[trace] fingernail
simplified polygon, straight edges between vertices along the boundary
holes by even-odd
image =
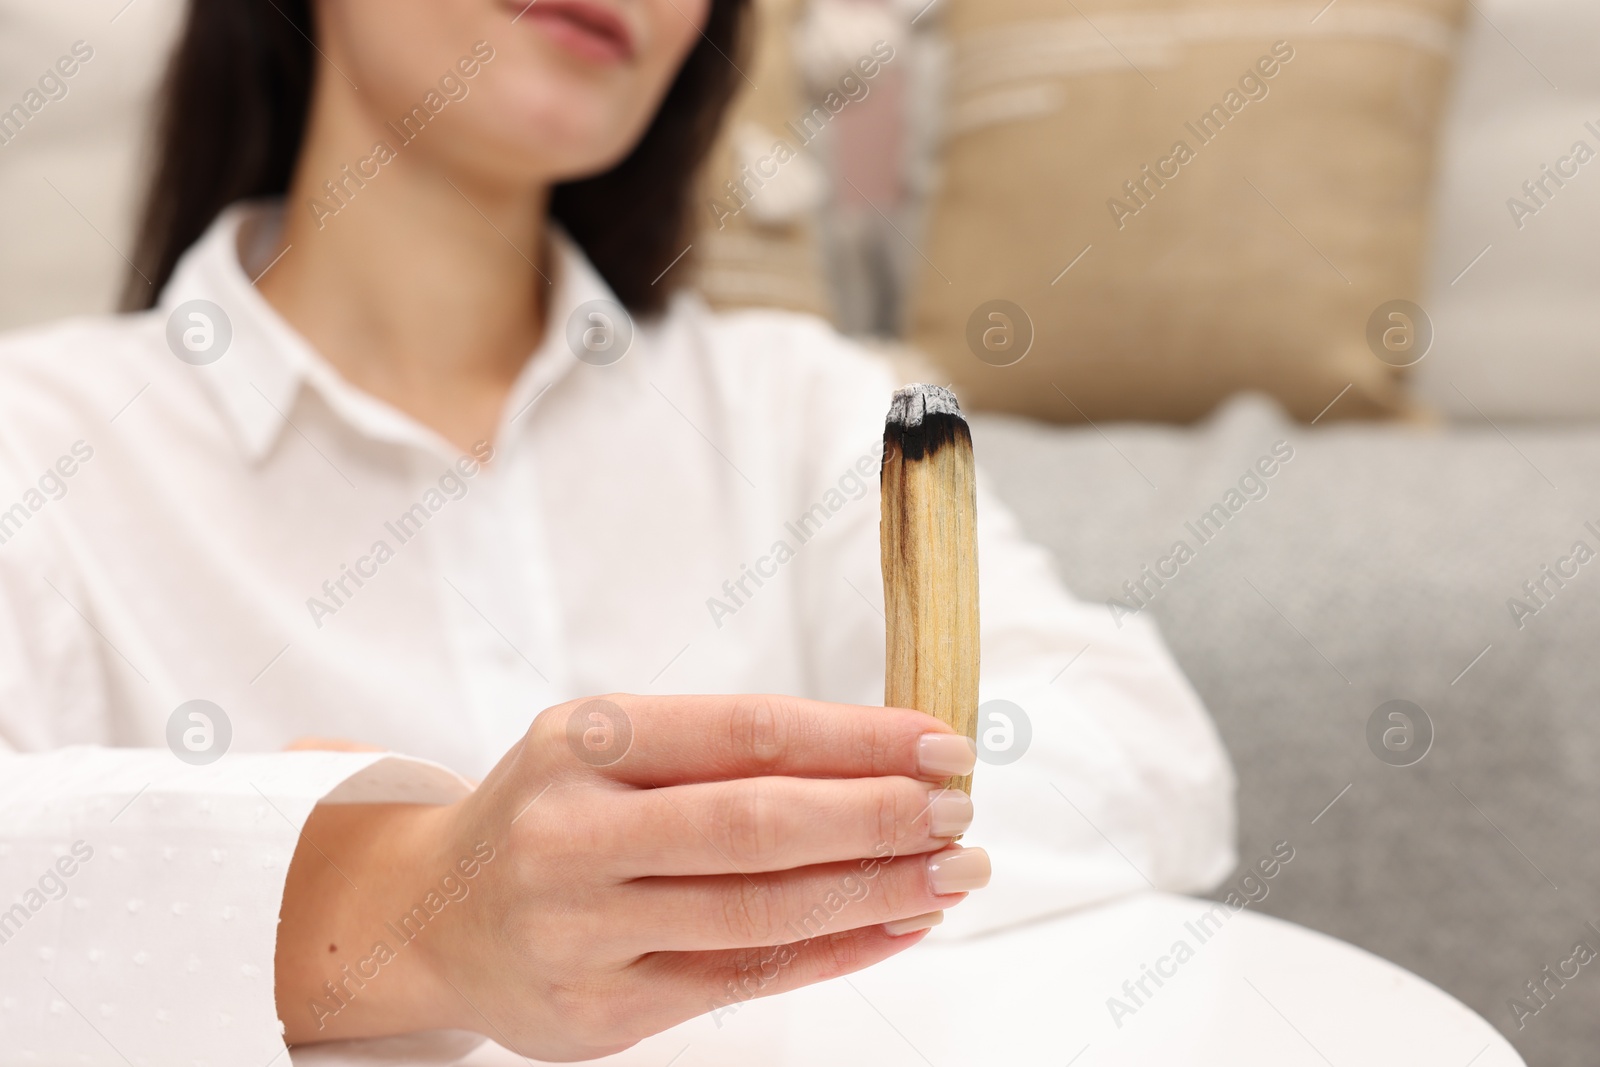
[[[923,777],[938,778],[966,775],[973,770],[976,762],[976,749],[973,740],[958,734],[940,734],[922,734],[918,746],[918,771]]]
[[[991,864],[987,853],[981,848],[954,847],[933,854],[927,861],[928,881],[931,892],[937,896],[968,892],[982,888],[989,883],[991,875]]]
[[[929,929],[942,923],[944,918],[944,911],[936,911],[898,920],[883,924],[884,932],[892,937],[899,937]]]
[[[954,837],[966,832],[973,819],[974,809],[972,799],[959,789],[941,789],[930,794],[929,812],[930,818],[930,837]]]

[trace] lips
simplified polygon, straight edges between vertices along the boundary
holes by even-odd
[[[520,18],[538,25],[557,43],[581,58],[598,63],[611,63],[629,60],[636,54],[633,35],[624,19],[609,8],[586,0],[535,0],[524,11]]]

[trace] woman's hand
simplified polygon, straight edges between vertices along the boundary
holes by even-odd
[[[983,850],[948,847],[971,822],[971,800],[936,784],[973,767],[973,745],[923,713],[764,696],[614,697],[563,704],[545,711],[470,797],[451,807],[323,806],[314,812],[289,873],[277,957],[279,1011],[291,1043],[444,1028],[473,1029],[524,1055],[555,1061],[605,1056],[690,1017],[865,968],[918,942],[940,912],[989,880]]]

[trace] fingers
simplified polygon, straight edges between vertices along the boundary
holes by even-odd
[[[649,934],[650,944],[640,951],[709,951],[787,944],[941,911],[989,882],[989,859],[982,849],[964,849],[958,846],[927,855],[827,864],[788,872],[640,880],[620,888],[628,913],[651,918],[638,927]]]
[[[836,704],[772,695],[632,696],[620,694],[557,706],[541,714],[533,729],[553,734],[537,749],[560,756],[571,751],[573,769],[594,769],[618,781],[639,786],[660,786],[764,776],[846,778],[896,775],[932,781],[969,773],[975,761],[974,745],[931,716],[911,710]]]
[[[682,988],[701,1002],[688,1005],[699,1014],[710,1012],[719,1024],[747,1000],[774,995],[859,971],[878,963],[920,942],[938,918],[921,916],[916,930],[897,935],[879,926],[824,935],[806,942],[719,952],[658,954],[640,961],[640,979],[651,988]]]
[[[966,793],[902,777],[823,779],[768,777],[641,790],[626,796],[616,824],[626,828],[627,844],[615,850],[614,872],[629,879],[654,875],[703,875],[781,871],[840,861],[921,854],[942,848],[971,825],[974,804]]]

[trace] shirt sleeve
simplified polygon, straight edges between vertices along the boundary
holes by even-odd
[[[980,433],[977,445],[981,671],[980,705],[1002,700],[1017,706],[1009,724],[997,719],[974,776],[975,820],[963,843],[986,847],[995,863],[991,885],[951,912],[936,936],[960,936],[991,930],[1135,891],[1198,892],[1216,885],[1235,866],[1234,775],[1209,715],[1147,618],[1113,620],[1103,607],[1075,600],[1064,588],[1045,549],[1026,540],[1010,510],[985,487]],[[808,344],[833,348],[814,373],[809,441],[830,442],[812,467],[809,492],[819,500],[835,489],[846,503],[799,556],[811,673],[819,696],[881,704],[884,672],[883,595],[879,552],[877,456],[881,455],[882,422],[894,384],[886,365],[844,342],[811,337]],[[865,452],[874,456],[867,494],[851,503],[839,483]]]
[[[130,1062],[269,1063],[286,1051],[274,996],[274,950],[285,879],[301,830],[313,807],[320,803],[445,803],[466,793],[466,784],[442,767],[379,753],[228,754],[208,767],[189,767],[164,750],[75,747],[37,753],[0,752],[0,850],[4,858],[7,910],[0,912],[0,1024],[9,1051],[32,1063],[124,1064]]]
[[[449,1063],[477,1041],[469,1035],[431,1034],[389,1042],[342,1042],[286,1054],[274,993],[276,933],[287,872],[306,819],[317,803],[448,803],[470,788],[454,774],[432,763],[379,753],[226,753],[208,766],[190,766],[165,749],[118,748],[118,727],[107,712],[99,636],[74,607],[76,588],[36,528],[23,537],[0,546],[0,1040],[6,1062],[68,1063],[327,1064],[359,1055],[361,1063]]]

